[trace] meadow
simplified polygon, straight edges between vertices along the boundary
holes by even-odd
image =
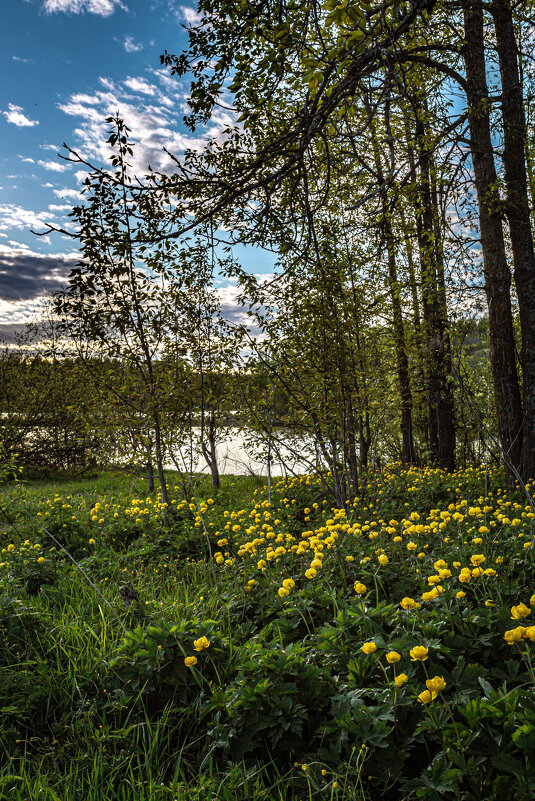
[[[270,491],[262,478],[223,476],[221,491],[212,495],[206,478],[194,476],[186,498],[177,476],[169,473],[170,502],[165,510],[157,493],[148,495],[141,479],[107,472],[86,480],[26,481],[4,484],[0,498],[0,798],[18,801],[205,801],[407,800],[532,799],[535,795],[535,637],[534,510],[529,491],[508,481],[500,467],[474,467],[452,473],[391,465],[365,480],[359,495],[341,508],[333,507],[321,476],[277,479]]]

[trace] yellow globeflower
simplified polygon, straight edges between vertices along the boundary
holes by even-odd
[[[428,657],[428,649],[423,646],[416,646],[410,650],[411,661],[425,661]]]
[[[192,667],[197,664],[197,657],[193,656],[189,656],[184,659],[184,663],[186,667]]]
[[[409,597],[404,597],[400,603],[401,607],[405,610],[417,609],[421,606],[415,600]]]
[[[518,605],[511,608],[511,619],[515,620],[523,618],[528,616],[531,614],[531,610],[526,604],[522,603]]]
[[[373,653],[377,650],[377,646],[374,641],[370,641],[365,643],[364,643],[361,649],[364,653],[368,655]]]
[[[317,572],[314,568],[310,568],[305,572],[305,576],[310,579],[314,578],[316,576]]]
[[[400,687],[408,681],[408,675],[404,673],[402,673],[395,677],[394,681],[397,686]]]
[[[361,595],[365,594],[367,589],[366,585],[361,582],[357,581],[354,584],[354,589],[357,594]]]
[[[285,597],[289,595],[289,589],[288,589],[284,587],[280,587],[278,590],[278,594],[281,598]]]
[[[387,556],[385,555],[387,554],[380,554],[378,558],[379,563],[383,566],[387,565],[389,561]]]
[[[37,561],[40,565],[41,564],[45,563],[46,559],[42,556],[37,559]]]
[[[388,663],[393,664],[399,662],[401,658],[401,654],[395,651],[391,651],[386,654],[386,659]]]
[[[426,685],[428,689],[432,692],[438,692],[442,690],[446,687],[446,683],[443,677],[439,676],[434,677],[426,680]]]
[[[535,641],[535,626],[530,626],[525,629],[524,636],[529,639],[533,642]]]
[[[210,646],[210,642],[207,638],[206,636],[202,636],[202,637],[194,641],[194,650],[198,651],[199,652],[203,650],[208,648]]]
[[[522,639],[526,631],[525,627],[519,626],[514,629],[506,631],[504,635],[504,638],[509,645],[514,644]]]
[[[428,690],[425,690],[418,695],[418,701],[423,704],[429,703],[437,697],[437,691],[433,692]]]

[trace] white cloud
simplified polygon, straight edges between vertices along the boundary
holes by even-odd
[[[69,169],[69,165],[62,163],[54,161],[47,161],[39,160],[37,163],[44,169],[56,172],[64,172]]]
[[[129,77],[124,81],[124,85],[129,89],[136,93],[145,94],[153,96],[157,93],[157,88],[153,85],[148,83],[145,79],[136,77]]]
[[[129,53],[134,53],[143,50],[143,45],[135,41],[132,36],[127,35],[124,40],[123,45],[125,50]]]
[[[173,172],[173,162],[163,150],[164,146],[179,157],[186,148],[199,149],[205,144],[206,135],[194,136],[179,132],[181,117],[180,107],[184,100],[184,93],[179,81],[167,83],[162,72],[150,70],[156,79],[153,84],[141,76],[130,76],[122,82],[115,83],[106,78],[99,78],[100,89],[88,95],[74,94],[58,106],[64,113],[79,120],[79,124],[74,130],[74,135],[80,144],[76,148],[83,157],[99,166],[104,165],[108,166],[111,150],[107,141],[111,124],[105,122],[106,117],[115,115],[117,110],[132,132],[131,136],[135,146],[132,167],[134,173],[140,176],[146,174],[149,163],[154,169]]]
[[[13,54],[12,59],[14,61],[27,64],[30,63],[30,59],[21,57],[14,55]]]
[[[62,188],[58,189],[54,189],[52,193],[61,199],[71,199],[75,201],[81,201],[82,196],[79,190],[68,188]]]
[[[179,6],[179,16],[189,25],[197,25],[203,19],[202,15],[198,13],[195,9],[187,6]]]
[[[40,144],[39,147],[43,150],[47,150],[56,151],[56,153],[59,149],[56,145],[52,144]]]
[[[33,158],[29,157],[23,157],[19,155],[19,157],[22,161],[22,162],[35,164],[35,160]]]
[[[43,9],[48,13],[56,13],[60,12],[73,14],[90,13],[105,17],[112,15],[117,8],[128,10],[126,6],[119,0],[44,0]]]
[[[60,211],[71,210],[73,207],[69,204],[49,204],[47,208],[51,211]]]
[[[7,122],[15,125],[18,127],[32,127],[38,125],[39,122],[28,118],[23,112],[23,108],[19,106],[9,103],[8,106],[8,111],[3,111],[2,113],[6,118]]]
[[[14,204],[0,204],[0,231],[7,231],[14,229],[22,230],[43,228],[48,220],[54,217],[52,213],[44,211],[39,212],[21,207]]]

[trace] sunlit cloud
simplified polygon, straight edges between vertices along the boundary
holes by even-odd
[[[136,42],[132,36],[127,35],[124,40],[123,44],[125,51],[129,53],[133,53],[140,52],[143,48],[143,44]]]
[[[2,112],[8,123],[12,124],[18,127],[33,127],[39,125],[39,121],[33,120],[27,117],[23,112],[23,107],[8,102],[8,110]]]
[[[48,13],[68,13],[73,14],[90,13],[105,17],[112,15],[117,8],[127,11],[127,7],[119,0],[46,0],[43,4],[43,9]]]

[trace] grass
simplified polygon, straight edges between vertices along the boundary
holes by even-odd
[[[137,477],[107,472],[91,479],[21,482],[3,487],[0,575],[0,799],[137,799],[249,799],[269,801],[411,799],[531,799],[535,794],[535,712],[532,611],[535,606],[532,509],[520,488],[508,485],[499,469],[472,468],[452,475],[429,469],[407,471],[395,464],[370,477],[359,496],[342,509],[333,508],[318,478],[308,477],[277,481],[269,507],[264,479],[224,476],[221,490],[214,495],[205,477],[194,477],[195,494],[183,499],[177,477],[170,473],[170,526],[164,527],[161,500]]]

